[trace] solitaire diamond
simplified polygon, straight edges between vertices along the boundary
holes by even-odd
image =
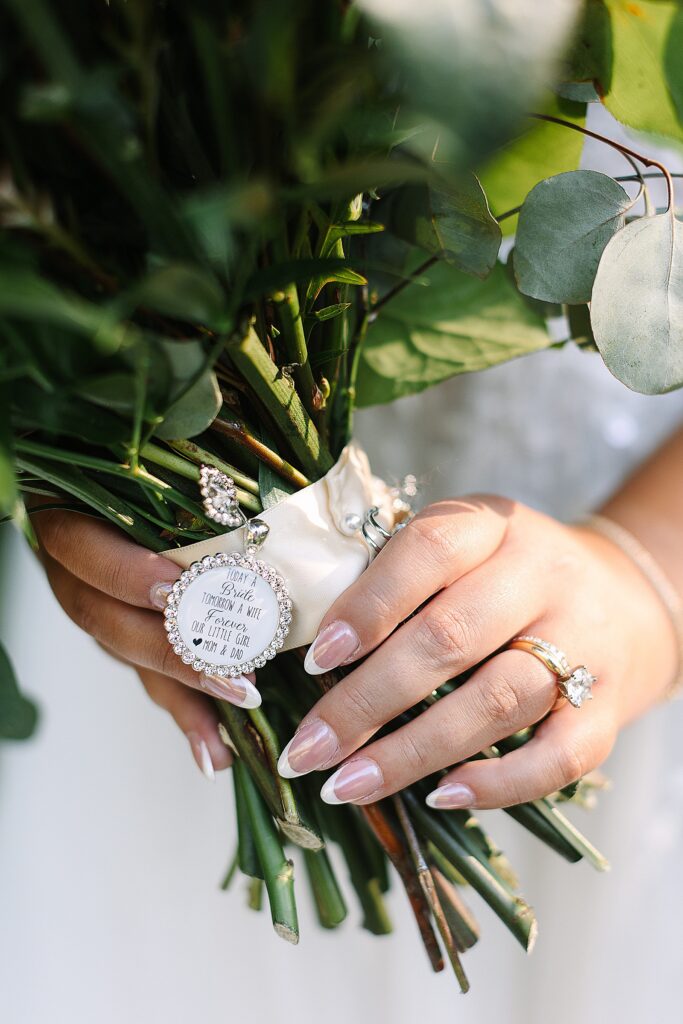
[[[570,703],[575,707],[579,708],[587,700],[592,699],[592,695],[591,691],[596,679],[585,666],[579,666],[573,670],[569,676],[565,679],[560,681],[560,688]]]

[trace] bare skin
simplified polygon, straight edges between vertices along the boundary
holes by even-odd
[[[323,618],[320,632],[343,640],[315,645],[308,663],[312,671],[340,663],[363,662],[320,700],[305,718],[282,763],[283,775],[342,767],[326,785],[323,796],[331,802],[372,802],[439,770],[455,765],[443,778],[431,806],[501,807],[539,797],[570,783],[605,760],[621,728],[663,698],[678,669],[678,644],[669,614],[652,585],[616,545],[587,527],[567,526],[522,505],[497,496],[472,496],[441,501],[426,508],[386,546],[362,577],[343,594]],[[50,583],[66,613],[113,654],[135,666],[151,698],[171,713],[207,774],[228,766],[231,757],[219,737],[208,684],[176,658],[161,629],[159,587],[176,579],[179,571],[165,559],[131,543],[111,527],[84,515],[47,511],[33,515]],[[683,429],[668,441],[604,507],[604,514],[628,529],[649,551],[683,595]],[[592,700],[578,710],[565,702],[556,707],[557,680],[538,660],[523,651],[497,651],[518,632],[541,636],[566,651],[572,664],[586,664],[597,677]],[[387,737],[373,740],[380,727],[455,675],[483,662],[466,684]],[[460,762],[516,730],[543,721],[526,747],[496,760]],[[227,698],[243,704],[245,687],[238,685]]]

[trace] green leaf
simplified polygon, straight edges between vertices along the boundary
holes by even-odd
[[[683,60],[681,54],[683,39],[683,14],[679,3],[650,0],[631,2],[624,0],[604,0],[610,17],[612,38],[610,80],[602,83],[605,107],[622,123],[641,131],[683,139]]]
[[[34,323],[41,322],[67,328],[79,334],[87,336],[96,348],[105,353],[115,352],[123,345],[127,329],[116,321],[112,311],[104,307],[100,307],[55,286],[29,269],[8,267],[3,265],[0,269],[0,315],[14,317]]]
[[[314,311],[310,315],[318,321],[323,322],[337,317],[343,314],[353,304],[349,302],[343,302],[330,305]]]
[[[478,173],[493,214],[498,217],[520,206],[531,189],[544,178],[578,168],[584,143],[582,135],[574,130],[547,122],[534,121],[527,122],[522,133],[501,149]],[[560,117],[582,127],[585,123],[585,105],[553,97],[543,108],[543,112]],[[517,220],[516,216],[509,216],[500,224],[504,235],[515,233]]]
[[[333,243],[345,237],[352,236],[360,236],[380,232],[384,230],[384,224],[372,221],[348,221],[341,223],[337,223],[330,225],[327,239],[328,247],[331,250]]]
[[[198,378],[168,409],[164,415],[163,421],[155,431],[156,436],[166,440],[191,438],[203,432],[213,421],[221,408],[222,397],[215,373],[207,366]],[[205,363],[205,357],[200,344],[191,342],[177,343],[167,342],[164,346],[169,358],[174,378],[183,388]]]
[[[20,468],[24,469],[82,501],[127,533],[138,543],[154,551],[163,550],[167,545],[139,514],[121,498],[108,490],[74,466],[57,463],[22,452],[17,458]]]
[[[534,103],[544,82],[553,75],[554,62],[572,29],[580,6],[575,0],[546,0],[541,5],[535,0],[489,0],[484,4],[479,0],[423,0],[419,4],[406,0],[360,0],[358,6],[370,16],[372,36],[381,37],[379,58],[387,61],[393,78],[399,77],[411,104],[434,122],[439,134],[439,158],[462,166],[492,150],[513,133],[516,120]]]
[[[130,429],[127,422],[108,409],[84,401],[68,391],[46,393],[31,381],[21,381],[14,385],[11,392],[14,424],[21,429],[41,429],[53,434],[74,436],[90,444],[111,444],[124,441],[129,437]]]
[[[567,314],[570,339],[580,346],[586,349],[597,351],[590,319],[590,311],[588,305],[584,304],[568,306]]]
[[[481,370],[512,358],[551,345],[542,320],[529,309],[508,278],[504,267],[498,263],[486,281],[477,280],[441,262],[423,276],[427,286],[411,285],[387,303],[368,330],[362,354],[358,385],[358,404],[362,406],[385,402],[419,391],[457,374]]]
[[[622,186],[609,176],[593,170],[578,170],[557,175],[539,183],[528,195],[520,211],[514,256],[514,270],[520,290],[531,297],[551,302],[576,304],[589,301],[599,260],[610,238],[624,226],[626,213],[633,205],[633,201]]]
[[[496,262],[501,239],[500,227],[490,211],[483,189],[474,175],[466,175],[459,182],[432,186],[422,185],[410,185],[398,190],[391,196],[387,205],[388,229],[402,239],[416,245],[430,253],[442,256],[461,270],[480,277],[486,277]]]
[[[306,282],[313,278],[317,282],[328,283],[334,281],[356,285],[366,284],[366,279],[350,267],[347,260],[339,258],[308,258],[299,260],[286,261],[257,271],[248,280],[246,290],[246,298],[256,298],[292,283]]]
[[[7,740],[23,740],[29,738],[35,730],[38,718],[38,712],[35,704],[21,693],[14,672],[12,665],[4,646],[0,643],[0,739]]]
[[[12,514],[17,498],[17,487],[14,466],[14,459],[10,418],[9,389],[6,384],[0,384],[0,515]]]
[[[652,395],[667,392],[683,385],[683,225],[667,213],[641,218],[630,223],[613,237],[603,252],[593,289],[591,318],[596,344],[607,366],[616,377],[634,391]]]
[[[189,265],[173,264],[162,268],[149,275],[133,293],[136,304],[184,321],[201,324],[219,331],[227,329],[225,296],[216,280],[207,273]]]
[[[580,24],[566,59],[566,84],[584,85],[592,88],[596,93],[596,85],[602,91],[609,87],[611,74],[612,46],[610,15],[602,0],[586,0]],[[566,97],[575,100],[575,95]],[[581,102],[587,101],[582,97]]]

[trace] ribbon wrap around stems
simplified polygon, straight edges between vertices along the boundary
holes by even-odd
[[[357,444],[351,443],[344,448],[337,462],[323,478],[259,514],[258,518],[267,522],[270,531],[259,558],[271,565],[284,577],[293,603],[292,622],[283,650],[287,650],[312,643],[324,614],[334,602],[363,572],[371,559],[372,553],[360,530],[348,535],[349,516],[357,516],[362,523],[371,506],[379,506],[379,519],[388,530],[394,526],[393,498],[390,488],[384,481],[372,475],[367,455]],[[183,569],[207,555],[244,551],[246,528],[242,527],[198,543],[162,552],[165,556]]]

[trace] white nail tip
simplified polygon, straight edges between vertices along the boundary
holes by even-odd
[[[241,677],[237,682],[244,687],[245,693],[243,699],[237,702],[239,706],[248,709],[258,708],[262,702],[262,698],[256,687],[245,677]]]
[[[320,794],[322,800],[326,803],[332,805],[338,805],[348,802],[341,799],[335,794],[335,783],[340,774],[342,769],[338,769],[325,783],[322,788]]]
[[[439,802],[439,795],[438,790],[428,794],[425,799],[425,803],[431,808],[436,809],[441,809],[443,806],[443,804]]]
[[[289,750],[294,739],[290,740],[282,751],[278,760],[277,769],[280,776],[287,779],[296,778],[308,773],[297,771],[291,767],[288,757]]]
[[[315,662],[314,653],[314,645],[312,645],[307,652],[304,663],[305,671],[309,674],[314,675],[323,674],[326,670],[322,668]]]
[[[190,733],[188,737],[195,760],[203,775],[210,781],[215,781],[215,772],[209,749],[205,741],[195,733]]]

